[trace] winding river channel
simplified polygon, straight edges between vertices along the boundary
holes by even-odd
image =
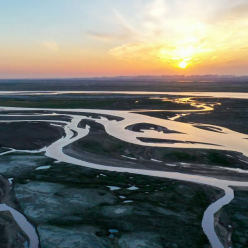
[[[186,123],[176,122],[177,118],[172,118],[167,120],[151,117],[128,111],[103,110],[85,109],[46,109],[24,108],[0,107],[0,111],[11,111],[11,114],[4,114],[4,116],[19,116],[20,120],[6,120],[1,122],[9,122],[32,121],[32,116],[47,115],[38,113],[37,111],[46,111],[48,115],[63,115],[71,118],[71,122],[55,121],[51,120],[50,122],[59,124],[62,123],[67,124],[63,126],[66,135],[49,146],[37,152],[45,151],[46,156],[50,157],[56,160],[90,168],[104,170],[120,172],[125,172],[143,175],[173,179],[207,185],[222,189],[226,193],[223,197],[209,206],[205,212],[202,222],[202,227],[210,242],[213,248],[224,248],[215,231],[214,225],[214,215],[225,205],[231,202],[234,197],[233,186],[243,187],[248,186],[248,182],[233,181],[204,176],[185,174],[177,172],[171,172],[118,167],[108,166],[107,161],[102,164],[96,164],[84,161],[70,156],[64,153],[64,148],[68,145],[86,136],[89,132],[89,127],[84,128],[80,128],[79,124],[83,119],[96,121],[104,126],[107,133],[112,136],[119,139],[130,143],[144,146],[161,147],[190,148],[216,149],[221,150],[236,151],[241,153],[248,157],[248,136],[222,127],[207,125],[210,129],[206,130],[202,129],[195,125]],[[159,95],[203,96],[220,97],[243,99],[248,99],[248,93],[188,93],[172,92],[168,93],[162,92],[64,92],[3,92],[3,94],[23,95],[54,94],[93,93],[101,94],[112,93]],[[39,244],[38,235],[30,230],[30,225],[25,218],[19,218],[17,222],[24,232],[29,236],[30,242],[29,248],[37,248]],[[175,132],[165,133],[154,130],[143,130],[143,132],[134,132],[126,127],[142,123],[147,123],[163,127]],[[90,113],[100,115],[99,119],[83,116],[83,113]],[[149,139],[162,139],[169,142],[150,142]],[[107,115],[122,118],[119,120],[108,120]],[[29,116],[29,120],[22,120],[22,116]],[[8,207],[6,206],[0,206],[0,212]],[[149,142],[142,142],[142,138],[147,138]],[[49,122],[49,120],[35,120],[35,122],[42,121]],[[218,130],[220,132],[214,132],[210,130]],[[12,111],[18,111],[16,115]],[[178,111],[169,110],[173,113]],[[21,110],[26,112],[22,115]],[[16,219],[16,215],[12,216]],[[192,112],[189,109],[188,113]],[[14,150],[13,152],[19,152]]]

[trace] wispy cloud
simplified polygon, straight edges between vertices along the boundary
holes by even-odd
[[[113,35],[102,33],[95,31],[89,31],[85,32],[85,33],[88,37],[104,41],[110,41],[116,38],[114,35]]]
[[[116,27],[115,28],[119,31],[105,32],[100,32],[96,30],[89,30],[84,33],[89,37],[102,41],[110,42],[111,41],[121,41],[125,40],[132,39],[137,36],[137,33],[135,29],[121,13],[116,10],[113,10],[113,24],[114,22]]]
[[[84,33],[88,36],[88,37],[102,41],[108,42],[112,41],[121,40],[127,40],[130,36],[130,34],[128,33],[122,32],[124,33],[117,34],[113,34],[103,33],[95,31],[88,31]]]
[[[248,46],[247,47],[243,47],[239,49],[241,50],[248,50]]]
[[[117,22],[118,26],[122,33],[123,33],[130,37],[133,36],[135,36],[137,33],[136,28],[131,24],[130,23],[119,11],[115,10],[113,11],[114,13],[115,19]]]
[[[42,44],[46,49],[57,52],[57,51],[61,51],[60,50],[58,43],[54,41],[49,41],[51,42],[43,42],[43,44]]]
[[[232,6],[225,11],[224,18],[227,19],[235,20],[237,19],[246,18],[247,20],[248,16],[248,5],[247,0],[246,2],[238,3],[238,2],[233,6]]]
[[[110,50],[110,54],[120,59],[125,59],[146,60],[150,58],[148,57],[154,54],[154,52],[161,50],[161,45],[149,44],[135,43],[131,43],[129,44],[124,44],[118,47],[114,48]]]

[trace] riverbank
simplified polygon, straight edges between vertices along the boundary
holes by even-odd
[[[20,227],[10,212],[6,210],[6,205],[18,210],[18,211],[22,211],[18,204],[18,202],[12,190],[12,184],[11,180],[9,180],[0,175],[0,186],[1,190],[0,195],[0,246],[4,248],[26,248],[29,243],[29,239],[27,235]]]
[[[233,99],[225,98],[227,99],[219,98],[208,98],[194,97],[193,99],[196,101],[203,102],[210,106],[215,103],[214,109],[210,111],[200,112],[191,112],[190,114],[184,115],[177,119],[177,121],[187,123],[191,123],[200,124],[198,123],[209,125],[213,125],[227,128],[240,133],[248,134],[247,124],[248,122],[248,100],[244,99]],[[148,111],[141,113],[146,115],[163,119],[168,119],[172,117],[171,113],[165,111],[163,112],[150,112]],[[200,125],[199,128],[203,128]]]

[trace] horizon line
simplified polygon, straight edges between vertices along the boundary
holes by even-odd
[[[126,78],[152,78],[181,77],[187,78],[198,77],[212,77],[229,79],[234,78],[244,78],[248,77],[248,73],[247,75],[224,74],[194,74],[190,75],[176,74],[170,74],[166,75],[129,75],[109,76],[99,76],[79,77],[38,77],[30,78],[26,77],[12,78],[0,78],[0,81],[17,80],[59,80],[68,79],[75,80],[104,79]]]

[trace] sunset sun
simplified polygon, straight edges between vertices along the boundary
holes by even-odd
[[[187,68],[188,64],[188,62],[184,61],[183,61],[178,64],[179,68],[183,69]]]

